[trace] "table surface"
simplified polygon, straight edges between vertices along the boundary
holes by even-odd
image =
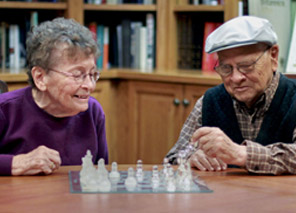
[[[214,193],[188,194],[82,194],[76,194],[70,193],[70,189],[68,175],[68,171],[78,171],[82,168],[79,166],[63,166],[58,171],[51,175],[27,176],[13,177],[0,177],[0,212],[49,212],[53,213],[62,212],[153,212],[238,212],[296,212],[296,176],[291,175],[277,176],[266,176],[252,175],[241,169],[231,169],[221,172],[206,172],[196,171]],[[119,165],[119,170],[126,170],[130,165]],[[144,170],[150,170],[153,165],[144,165]]]

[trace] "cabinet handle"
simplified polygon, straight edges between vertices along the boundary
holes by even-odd
[[[190,102],[188,99],[183,99],[183,104],[185,107],[189,106]]]
[[[177,98],[175,98],[173,102],[175,106],[179,106],[180,104],[180,100]]]

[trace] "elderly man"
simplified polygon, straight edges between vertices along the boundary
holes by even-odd
[[[183,150],[191,143],[197,145],[197,149],[187,154],[192,166],[205,171],[216,171],[225,170],[229,164],[239,166],[253,173],[264,174],[271,174],[296,173],[296,83],[278,72],[277,73],[279,48],[277,44],[277,36],[268,20],[249,16],[235,18],[225,23],[217,29],[206,39],[206,52],[211,53],[217,52],[218,60],[215,70],[221,76],[223,84],[210,89],[198,100],[183,127],[177,142],[166,156],[172,164],[177,163],[178,153]]]

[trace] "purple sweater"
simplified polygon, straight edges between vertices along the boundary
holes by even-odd
[[[92,96],[89,100],[89,109],[76,115],[71,117],[59,118],[52,116],[37,106],[32,96],[31,86],[11,92],[0,94],[0,175],[11,175],[11,166],[13,156],[18,154],[27,153],[41,145],[58,151],[61,157],[62,165],[81,165],[81,159],[86,153],[88,148],[94,157],[92,162],[97,163],[98,159],[104,158],[106,163],[108,163],[108,151],[105,132],[105,116],[101,106]]]

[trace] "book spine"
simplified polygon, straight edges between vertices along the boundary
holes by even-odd
[[[6,67],[6,62],[5,64],[6,58],[6,47],[5,49],[6,43],[6,27],[4,22],[1,23],[1,27],[0,30],[1,28],[0,34],[1,32],[1,66],[2,72],[4,72]]]
[[[103,65],[104,49],[104,26],[102,25],[98,25],[97,28],[97,42],[99,49],[99,53],[100,53],[98,58],[97,61],[97,65],[98,69],[103,69]]]
[[[143,72],[145,72],[146,68],[147,50],[147,38],[146,40],[147,31],[146,27],[141,27],[140,32],[140,45],[141,43],[140,52],[140,70]]]
[[[131,58],[131,50],[130,52],[131,44],[131,27],[130,20],[123,20],[122,23],[122,52],[123,64],[123,68],[130,68]]]
[[[150,13],[148,13],[146,17],[147,36],[147,55],[146,68],[148,72],[152,72],[152,71],[154,67],[154,61],[155,55],[154,50],[155,50],[154,46],[154,42],[155,36],[154,37],[155,32],[154,27],[154,15]]]
[[[108,69],[109,67],[109,27],[104,27],[104,44],[103,59],[103,69]]]
[[[9,67],[12,73],[13,72],[14,74],[15,70],[14,68],[15,66],[15,45],[14,47],[15,43],[14,44],[15,36],[15,32],[14,34],[15,29],[15,25],[10,25],[9,28]]]
[[[216,53],[209,54],[204,51],[207,37],[219,26],[221,25],[221,23],[209,22],[205,22],[204,31],[203,47],[202,64],[202,72],[205,73],[212,74],[210,73],[215,73],[214,67],[216,63],[218,58]]]
[[[118,56],[118,68],[122,68],[123,66],[123,60],[122,55],[123,57],[122,48],[122,27],[123,26],[119,25],[116,27],[117,35],[117,42],[118,52],[117,50]]]

